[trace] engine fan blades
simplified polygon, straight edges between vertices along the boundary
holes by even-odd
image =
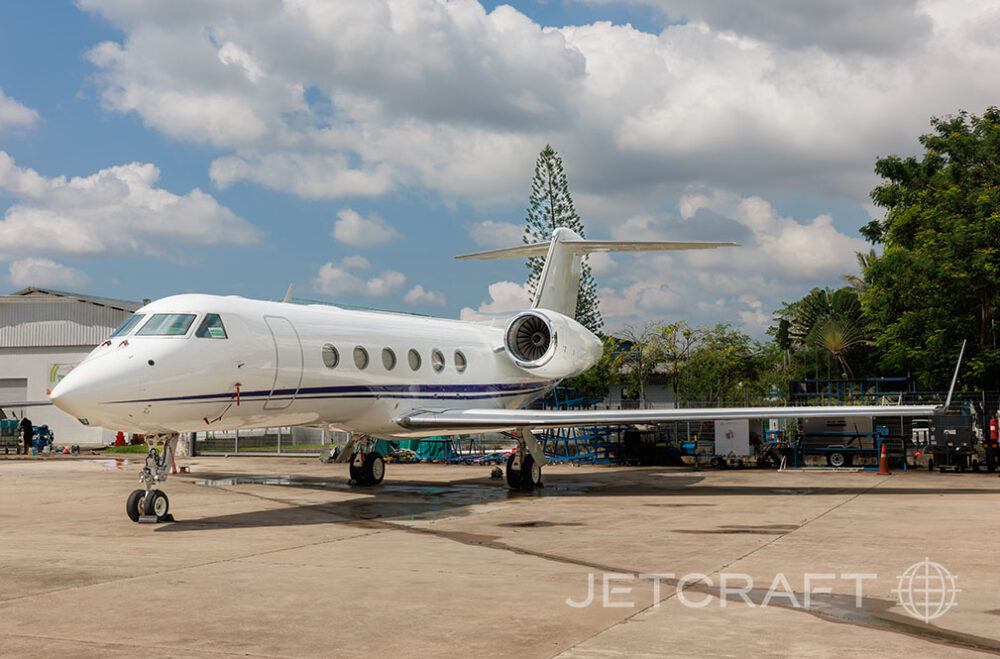
[[[527,361],[533,361],[542,357],[548,349],[551,339],[549,328],[544,320],[536,316],[527,316],[517,327],[515,335],[515,345],[520,357]]]

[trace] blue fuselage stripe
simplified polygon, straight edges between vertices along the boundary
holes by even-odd
[[[552,382],[532,383],[461,385],[389,385],[306,387],[298,389],[259,390],[239,393],[241,400],[274,399],[288,398],[317,400],[322,399],[365,398],[420,399],[478,399],[508,397],[535,393],[553,386]],[[109,404],[169,402],[195,403],[234,399],[235,392],[110,401]]]

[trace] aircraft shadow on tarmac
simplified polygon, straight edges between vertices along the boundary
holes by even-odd
[[[291,526],[319,524],[347,524],[358,525],[464,516],[469,506],[546,497],[625,497],[629,496],[664,497],[665,503],[648,505],[673,507],[718,505],[713,503],[685,503],[681,500],[689,497],[859,495],[888,496],[1000,494],[1000,488],[878,486],[878,482],[857,486],[807,486],[781,487],[760,485],[704,484],[705,477],[696,473],[637,470],[596,476],[592,473],[577,475],[563,474],[550,478],[544,487],[531,492],[510,491],[502,482],[473,478],[445,482],[412,480],[396,481],[375,488],[351,487],[343,479],[329,478],[221,473],[200,474],[193,482],[204,486],[225,488],[229,491],[276,503],[282,507],[211,516],[185,518],[184,512],[176,522],[159,526],[157,532],[203,531],[208,529]],[[301,489],[364,495],[348,499],[306,504],[296,503],[290,490]],[[273,493],[261,493],[259,488],[241,491],[244,486],[273,486]]]

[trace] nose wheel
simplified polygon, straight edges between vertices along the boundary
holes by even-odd
[[[126,514],[132,522],[148,523],[175,521],[169,511],[169,499],[163,491],[154,487],[158,483],[165,481],[168,475],[170,466],[173,464],[174,454],[179,435],[167,435],[147,436],[146,441],[149,448],[139,479],[145,488],[132,491],[126,499]],[[163,440],[163,450],[158,452],[156,445]]]
[[[148,492],[143,489],[135,489],[128,497],[126,501],[126,511],[129,518],[134,522],[156,522],[173,521],[173,517],[169,513],[169,500],[166,494],[162,490],[154,489]]]

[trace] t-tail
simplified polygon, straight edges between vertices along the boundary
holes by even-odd
[[[490,259],[546,256],[530,308],[546,309],[558,312],[571,318],[575,315],[583,257],[593,252],[628,252],[707,249],[730,246],[739,246],[739,243],[725,242],[614,241],[585,240],[570,229],[560,227],[554,230],[552,239],[549,241],[458,256],[457,259]]]

